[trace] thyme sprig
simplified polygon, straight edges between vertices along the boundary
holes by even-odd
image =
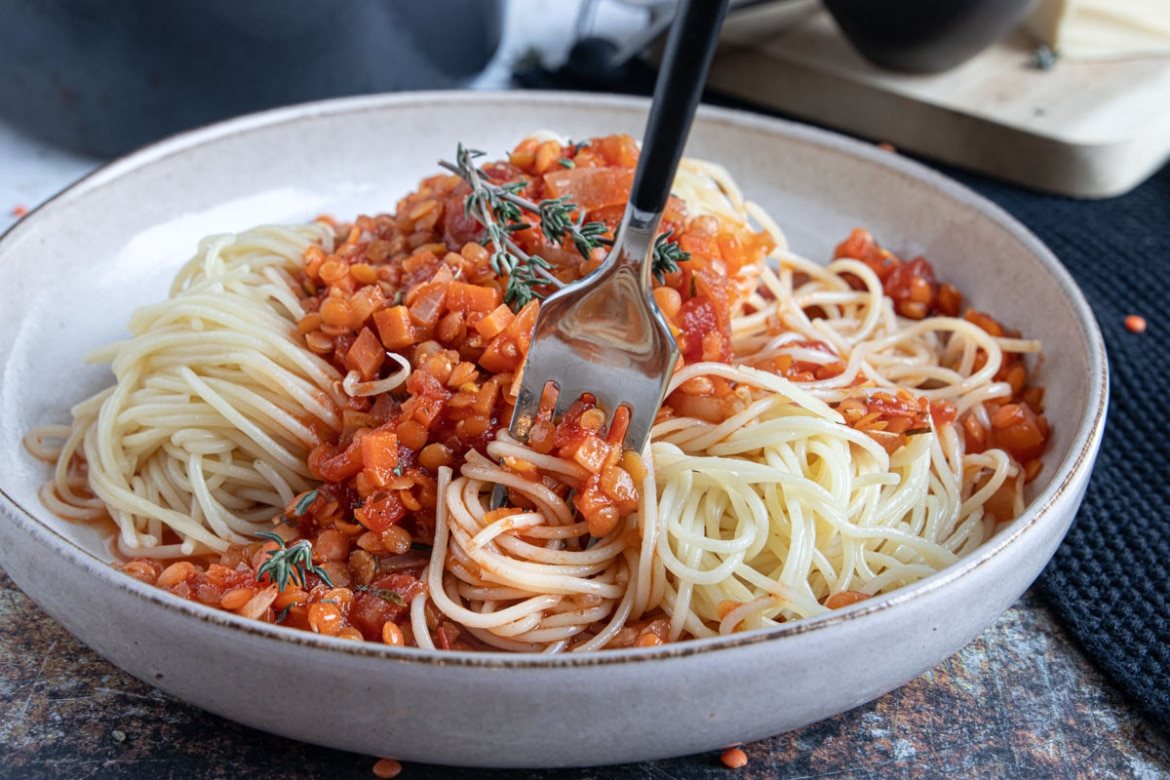
[[[458,144],[455,164],[440,160],[441,166],[464,179],[472,189],[465,201],[465,213],[482,224],[485,230],[485,245],[490,243],[494,250],[491,256],[492,269],[502,277],[507,277],[504,299],[516,312],[534,298],[543,299],[544,295],[538,288],[543,285],[564,286],[550,272],[551,265],[544,258],[526,253],[511,238],[511,234],[533,227],[523,219],[525,212],[535,215],[545,236],[554,243],[563,244],[567,239],[585,259],[591,259],[594,249],[613,246],[614,239],[607,238],[608,226],[602,221],[584,222],[584,213],[567,195],[535,203],[519,194],[527,184],[523,180],[496,185],[473,161],[485,153]],[[669,239],[672,230],[658,236],[655,242],[652,272],[661,285],[666,274],[678,271],[678,263],[690,259],[690,255]],[[585,141],[573,146],[573,154],[589,143]]]
[[[285,540],[274,532],[261,532],[256,535],[278,543],[278,549],[268,551],[266,559],[257,572],[258,577],[269,576],[281,592],[285,591],[290,582],[300,587],[306,587],[308,572],[315,574],[330,588],[334,586],[329,575],[323,568],[312,563],[311,541],[301,540],[287,547]]]
[[[688,261],[690,257],[690,253],[683,251],[678,243],[670,240],[673,233],[673,229],[658,235],[655,241],[654,254],[652,265],[652,273],[660,285],[665,283],[665,275],[669,273],[675,273],[679,271],[678,263]]]
[[[563,283],[550,273],[551,263],[537,255],[529,255],[512,240],[511,234],[531,227],[523,218],[523,209],[538,211],[534,204],[518,196],[517,192],[525,186],[525,182],[519,181],[501,185],[491,183],[486,173],[474,165],[474,159],[484,155],[482,151],[466,148],[460,143],[457,148],[456,164],[441,160],[440,165],[466,180],[472,189],[465,201],[465,213],[485,227],[485,243],[492,244],[491,266],[501,278],[508,277],[503,299],[515,312],[535,298],[544,299],[544,295],[538,288],[545,285],[560,287]]]

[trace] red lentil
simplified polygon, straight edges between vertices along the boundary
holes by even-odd
[[[746,754],[741,748],[732,748],[723,752],[721,756],[721,760],[724,765],[729,768],[734,769],[742,768],[749,762]]]
[[[1143,316],[1132,314],[1125,317],[1125,326],[1131,333],[1143,333],[1147,328],[1147,322]]]
[[[401,763],[394,759],[388,758],[382,758],[375,763],[373,767],[373,774],[377,777],[383,780],[389,780],[398,776],[402,772],[402,767]]]
[[[234,611],[241,608],[250,601],[256,592],[254,588],[242,587],[227,591],[221,598],[219,604],[221,608],[230,611]]]

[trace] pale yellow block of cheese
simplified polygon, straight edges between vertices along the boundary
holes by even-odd
[[[1170,55],[1170,0],[1043,0],[1026,22],[1027,29],[1041,41],[1063,56],[1074,58],[1108,58],[1153,55]]]

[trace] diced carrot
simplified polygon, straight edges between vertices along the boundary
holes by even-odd
[[[507,328],[516,317],[506,304],[498,304],[491,312],[475,323],[474,328],[484,339],[492,339]]]
[[[494,378],[484,383],[478,392],[475,400],[474,407],[475,411],[480,415],[485,417],[489,416],[499,396],[500,391],[499,384]]]
[[[472,311],[489,312],[501,305],[502,296],[498,289],[465,283],[457,280],[451,282],[447,288],[446,297],[446,305],[448,310],[457,311],[467,313]]]
[[[394,470],[398,465],[398,441],[396,433],[389,430],[378,430],[365,433],[360,440],[362,469],[367,478],[380,487],[387,485],[394,477]]]
[[[524,306],[504,331],[505,335],[510,336],[517,344],[522,355],[526,355],[537,315],[539,311],[539,300],[533,300]]]
[[[385,297],[380,287],[375,284],[358,289],[350,298],[349,302],[354,320],[359,323],[363,323],[375,311],[382,307],[385,302]]]
[[[374,312],[373,318],[381,342],[387,349],[396,350],[412,345],[419,340],[415,334],[409,310],[404,304]]]
[[[363,380],[368,380],[375,376],[385,359],[385,349],[369,327],[364,327],[346,354],[346,362],[349,367],[358,371]]]

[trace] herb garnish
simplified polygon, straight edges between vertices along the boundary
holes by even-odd
[[[544,258],[524,252],[510,237],[513,232],[531,228],[523,219],[524,209],[537,213],[539,207],[516,194],[527,185],[522,181],[499,185],[492,183],[485,172],[475,166],[473,160],[485,154],[481,151],[470,149],[458,144],[455,165],[441,160],[440,165],[463,178],[472,188],[465,201],[465,213],[485,227],[485,245],[490,244],[494,249],[491,255],[492,268],[501,278],[508,277],[503,299],[514,311],[518,311],[534,298],[543,298],[544,294],[536,288],[546,285],[563,286],[562,282],[549,272],[551,266]]]
[[[273,623],[281,624],[287,617],[291,609],[295,603],[291,602],[283,608],[276,616]]]
[[[389,603],[399,606],[405,607],[407,605],[401,594],[393,590],[373,587],[368,585],[360,585],[353,589],[359,592],[367,592]]]
[[[298,517],[303,516],[319,496],[318,490],[315,489],[308,492],[298,500],[294,508],[294,514]]]
[[[691,258],[689,253],[682,250],[678,243],[669,240],[673,232],[673,228],[655,238],[654,255],[652,266],[652,273],[659,284],[665,284],[665,274],[679,272],[678,263],[687,261]]]
[[[291,582],[300,587],[306,587],[308,572],[315,574],[331,589],[333,584],[329,575],[323,568],[312,563],[311,541],[301,540],[287,547],[284,539],[274,532],[259,532],[258,536],[274,541],[278,544],[278,548],[267,552],[267,558],[257,571],[257,577],[270,576],[282,593]]]
[[[464,179],[472,188],[465,201],[465,213],[485,227],[484,245],[492,245],[491,264],[496,273],[508,278],[503,299],[516,312],[533,299],[544,299],[545,293],[538,288],[548,285],[559,287],[564,284],[550,273],[551,265],[544,258],[524,252],[511,238],[511,234],[533,227],[524,219],[525,213],[534,215],[545,236],[558,245],[568,239],[585,259],[590,259],[594,250],[603,246],[613,246],[614,240],[604,237],[610,230],[604,222],[596,221],[585,223],[583,211],[566,196],[534,203],[519,194],[528,184],[522,180],[499,185],[492,182],[483,170],[475,166],[474,159],[485,154],[481,151],[470,149],[458,144],[455,164],[441,160],[440,165]],[[671,230],[655,240],[652,271],[659,283],[663,283],[665,274],[678,271],[677,263],[690,259],[690,255],[669,239]],[[575,155],[588,141],[572,145],[571,156]],[[565,167],[576,167],[570,158],[564,158],[558,162]]]

